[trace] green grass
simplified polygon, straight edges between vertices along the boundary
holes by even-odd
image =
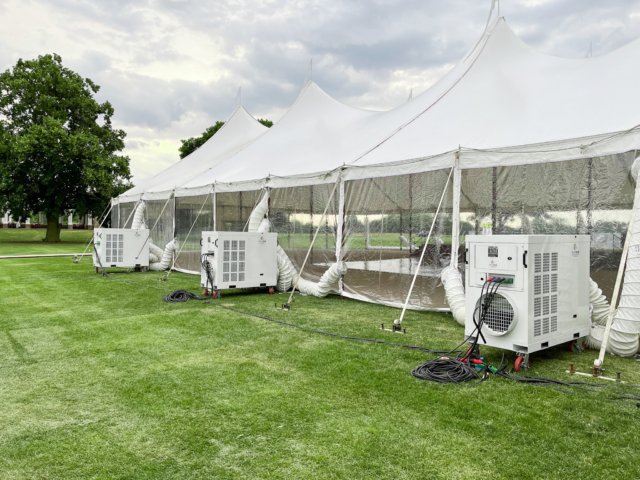
[[[94,273],[88,258],[75,265],[70,258],[0,259],[0,479],[37,478],[185,478],[413,478],[472,479],[579,478],[636,478],[640,477],[639,411],[634,402],[608,402],[617,392],[615,383],[599,394],[569,394],[494,378],[478,385],[437,385],[413,379],[410,370],[432,355],[400,348],[331,338],[255,318],[196,301],[180,304],[162,303],[163,291],[108,279]],[[449,315],[410,311],[404,320],[410,334],[403,336],[379,331],[380,322],[392,323],[398,310],[334,297],[323,299],[296,296],[291,313],[273,308],[286,299],[285,295],[226,293],[220,302],[243,310],[331,332],[447,349],[460,343],[464,331]],[[560,347],[534,355],[533,374],[568,380],[564,371],[572,361],[579,371],[587,371],[597,353],[572,354]],[[113,277],[159,288],[198,290],[198,278],[173,272],[166,283],[158,282],[159,273],[121,273]],[[640,383],[637,361],[607,356],[608,375],[620,370],[627,382]],[[482,351],[494,364],[500,362],[501,352],[487,348]]]
[[[46,233],[46,229],[6,229],[0,228],[0,256],[31,254],[81,253],[83,252],[88,241],[92,238],[93,230],[69,230],[65,229],[61,230],[61,242],[57,243],[43,243]]]

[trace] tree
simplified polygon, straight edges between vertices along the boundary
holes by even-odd
[[[207,141],[223,126],[225,122],[217,121],[214,125],[206,129],[202,135],[198,137],[192,137],[186,140],[181,140],[182,145],[179,149],[181,159],[182,159],[189,155],[199,148]],[[269,128],[273,125],[272,121],[265,119],[257,119],[257,121]]]
[[[25,217],[31,212],[45,212],[47,219],[47,230],[45,241],[60,241],[59,217],[69,210],[74,210],[80,216],[87,214],[99,215],[112,198],[132,187],[130,180],[129,158],[118,154],[124,147],[125,131],[112,128],[111,119],[115,112],[109,102],[98,103],[94,98],[100,87],[63,66],[61,57],[55,54],[40,56],[35,60],[25,61],[20,59],[14,67],[0,74],[0,158],[4,160],[0,165],[0,213],[10,211],[14,217]]]

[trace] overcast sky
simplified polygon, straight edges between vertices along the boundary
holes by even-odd
[[[238,86],[242,87],[242,105],[255,116],[277,121],[293,102],[302,87],[309,62],[313,57],[313,80],[330,95],[350,106],[379,110],[390,109],[405,101],[412,87],[414,96],[424,91],[452,67],[477,40],[485,27],[491,0],[397,0],[393,1],[305,0],[152,1],[98,0],[0,0],[0,72],[10,68],[19,58],[28,59],[54,52],[62,56],[65,65],[100,85],[99,100],[109,100],[115,108],[114,124],[128,133],[125,153],[130,156],[134,184],[177,162],[180,139],[195,136],[218,120],[225,120],[235,108]],[[640,36],[640,0],[504,0],[499,11],[513,30],[527,43],[543,53],[572,58],[585,57],[591,43],[594,56],[605,54]]]

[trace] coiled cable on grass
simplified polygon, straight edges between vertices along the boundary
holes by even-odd
[[[169,303],[175,303],[186,302],[193,299],[202,300],[204,299],[188,291],[184,290],[177,290],[163,296],[163,301]]]
[[[439,383],[460,383],[475,380],[480,378],[479,371],[458,359],[443,357],[428,361],[414,369],[411,373],[413,377],[423,380]]]

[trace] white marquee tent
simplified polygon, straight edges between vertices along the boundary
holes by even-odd
[[[633,204],[634,187],[630,172],[640,141],[640,95],[636,83],[640,75],[640,39],[599,58],[567,59],[541,54],[523,43],[500,17],[494,20],[460,63],[427,91],[391,111],[375,112],[348,107],[330,97],[313,82],[307,83],[291,108],[271,129],[264,128],[240,106],[221,130],[200,149],[168,169],[115,199],[113,217],[115,225],[124,226],[137,201],[146,201],[149,225],[160,219],[151,237],[161,246],[175,236],[187,244],[175,264],[184,271],[198,271],[199,230],[243,230],[263,188],[270,189],[269,215],[282,247],[299,267],[336,181],[339,186],[312,250],[311,265],[304,275],[314,280],[336,260],[346,261],[348,271],[334,289],[346,296],[393,305],[402,304],[419,258],[415,247],[421,248],[443,190],[448,190],[441,214],[410,301],[411,308],[447,308],[440,279],[440,270],[451,262],[457,265],[459,245],[465,233],[476,231],[483,218],[492,218],[495,233],[588,233],[592,235],[592,276],[610,297]],[[452,183],[447,181],[453,167]]]

